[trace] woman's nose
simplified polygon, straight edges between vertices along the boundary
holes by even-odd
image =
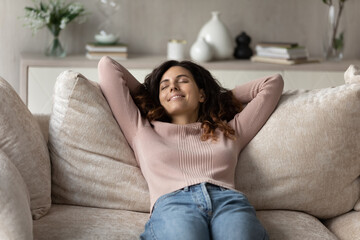
[[[175,91],[179,90],[178,86],[175,84],[171,84],[170,89],[170,91],[174,91],[177,90]]]

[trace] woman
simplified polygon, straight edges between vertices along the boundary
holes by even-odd
[[[262,127],[275,108],[282,93],[283,81],[280,74],[256,80],[237,87],[231,91],[222,88],[206,69],[194,63],[187,61],[180,62],[174,61],[165,62],[148,75],[142,85],[120,64],[108,57],[102,57],[98,66],[100,86],[118,123],[135,154],[136,159],[147,182],[150,192],[151,216],[140,239],[182,239],[186,240],[219,239],[268,239],[266,232],[256,217],[255,211],[243,194],[235,190],[234,181],[235,169],[240,152]],[[246,103],[245,109],[240,107]]]

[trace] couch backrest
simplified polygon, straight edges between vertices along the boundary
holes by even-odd
[[[245,193],[256,209],[280,209],[302,211],[321,218],[330,218],[360,207],[360,154],[360,84],[353,83],[333,88],[305,91],[290,91],[283,94],[278,106],[268,121],[256,136],[241,153],[236,171],[236,187]],[[53,171],[52,181],[53,199],[55,203],[60,203],[141,211],[148,211],[148,193],[145,181],[137,165],[133,154],[114,118],[109,107],[98,86],[80,74],[70,72],[66,72],[59,76],[55,87],[54,102],[55,112],[50,117],[49,145]],[[45,136],[49,116],[37,116]]]

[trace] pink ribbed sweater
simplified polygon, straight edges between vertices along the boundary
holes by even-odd
[[[120,64],[108,57],[104,57],[99,61],[98,70],[101,89],[120,127],[133,150],[137,161],[148,184],[150,196],[151,209],[158,198],[163,195],[190,185],[207,182],[234,190],[234,183],[235,169],[240,151],[257,133],[267,120],[275,108],[281,95],[283,87],[283,81],[280,75],[276,75],[256,80],[236,87],[233,91],[235,97],[247,106],[228,123],[236,131],[236,141],[223,137],[222,132],[216,131],[219,137],[218,141],[201,141],[200,137],[202,133],[201,122],[184,125],[179,125],[157,121],[153,121],[151,126],[147,119],[142,118],[139,110],[132,100],[131,93],[140,83]]]

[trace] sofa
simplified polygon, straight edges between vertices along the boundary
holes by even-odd
[[[79,73],[67,70],[58,77],[54,88],[52,113],[48,115],[32,115],[9,83],[0,77],[0,239],[6,240],[115,239],[138,239],[149,216],[149,195],[147,185],[135,160],[134,155],[115,120],[107,103],[98,85]],[[345,73],[346,85],[313,90],[300,90],[284,92],[277,107],[267,122],[252,141],[247,145],[240,155],[236,169],[236,188],[245,193],[257,212],[258,217],[268,232],[270,239],[280,240],[327,239],[360,240],[360,70],[352,65]]]

